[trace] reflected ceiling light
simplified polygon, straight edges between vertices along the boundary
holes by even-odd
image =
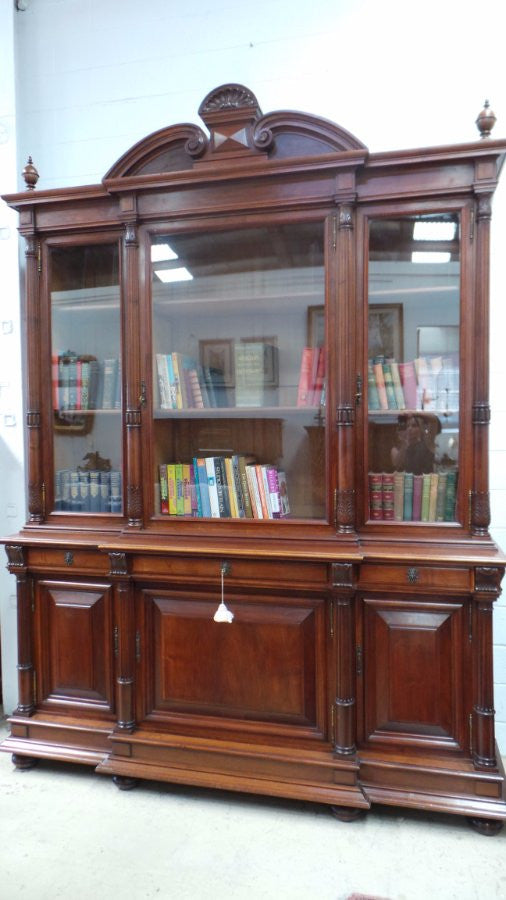
[[[413,263],[436,263],[438,264],[450,262],[451,256],[450,252],[413,252],[411,258]]]
[[[456,231],[456,222],[421,221],[415,221],[413,235],[414,240],[435,241],[450,241],[454,239]]]
[[[154,273],[158,278],[158,279],[164,283],[169,283],[193,280],[193,276],[186,267],[180,267],[178,268],[171,268],[155,270]]]
[[[152,262],[159,262],[178,259],[178,255],[173,251],[169,244],[165,243],[161,244],[153,244],[151,247],[151,258]]]

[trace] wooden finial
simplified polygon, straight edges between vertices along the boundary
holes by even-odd
[[[485,139],[490,137],[492,128],[494,127],[496,121],[496,117],[494,113],[490,108],[489,100],[485,100],[484,107],[477,117],[476,124],[481,135],[481,139]]]
[[[27,190],[34,190],[37,182],[39,178],[39,174],[37,170],[33,164],[32,157],[29,155],[27,163],[22,172],[23,177],[27,186]]]

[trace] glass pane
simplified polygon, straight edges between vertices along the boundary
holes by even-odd
[[[121,383],[119,262],[117,244],[52,248],[50,255],[51,301],[51,334],[54,483],[54,510],[84,513],[122,513],[121,473],[122,461],[121,416]]]
[[[325,514],[325,351],[323,223],[186,235],[157,236],[152,241],[154,449],[155,513],[170,516],[259,519],[323,518]]]
[[[449,214],[373,220],[370,229],[368,330],[369,486],[369,513],[372,520],[431,522],[455,521],[459,454],[459,410],[460,268],[459,216]]]

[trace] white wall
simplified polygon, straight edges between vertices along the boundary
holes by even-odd
[[[31,153],[40,173],[39,188],[96,182],[128,147],[151,131],[176,122],[197,121],[197,109],[206,92],[222,83],[236,80],[253,89],[264,112],[279,108],[297,108],[330,118],[357,135],[372,151],[474,140],[478,136],[473,122],[487,97],[498,116],[497,136],[506,134],[506,81],[503,71],[502,1],[428,0],[416,7],[402,0],[315,0],[258,0],[254,3],[226,0],[195,0],[187,6],[170,0],[121,0],[26,0],[27,10],[14,13],[16,36],[18,170]],[[506,548],[506,411],[504,335],[506,331],[506,256],[502,242],[506,221],[506,172],[494,205],[492,287],[492,383],[491,474],[493,534]],[[496,618],[496,690],[499,742],[506,752],[506,600],[499,600]],[[6,674],[6,698],[12,697],[11,668]],[[2,0],[7,18],[10,0]]]

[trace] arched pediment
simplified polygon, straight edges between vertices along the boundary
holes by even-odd
[[[264,115],[254,94],[245,86],[238,84],[225,84],[208,93],[199,107],[199,114],[208,130],[207,134],[200,126],[186,123],[170,126],[155,132],[138,142],[111,167],[104,179],[157,174],[191,169],[195,163],[202,164],[239,161],[241,157],[286,158],[365,150],[365,145],[350,133],[329,120],[302,112],[285,110],[275,111]]]

